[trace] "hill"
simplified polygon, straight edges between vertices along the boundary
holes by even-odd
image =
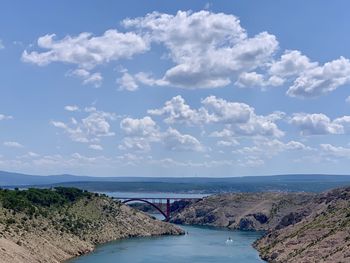
[[[337,262],[341,263],[350,262],[350,187],[344,187],[317,194],[297,193],[236,193],[215,195],[207,197],[200,201],[190,204],[175,214],[171,221],[175,223],[217,226],[243,230],[261,230],[266,231],[266,235],[254,244],[263,259],[273,263],[282,263],[287,262],[296,263]]]
[[[274,229],[267,235],[256,243],[256,247],[260,252],[261,256],[269,262],[293,262],[297,263],[308,262],[327,262],[331,263],[336,262],[350,262],[350,187],[346,188],[336,189],[320,195],[313,199],[302,209],[298,212],[294,212],[294,216],[301,218],[295,223],[279,229]]]
[[[136,236],[143,236],[173,234],[181,234],[182,230],[170,224],[155,220],[144,214],[102,195],[94,194],[71,188],[58,188],[51,190],[46,189],[10,190],[0,190],[0,254],[1,262],[5,263],[9,262],[14,263],[24,262],[28,263],[35,262],[61,262],[68,259],[91,251],[95,245],[117,239]]]
[[[0,172],[0,186],[5,187],[27,187],[31,186],[42,187],[53,187],[57,186],[76,187],[86,190],[104,192],[124,191],[141,192],[179,192],[186,193],[190,192],[205,193],[244,192],[262,192],[281,191],[296,192],[300,191],[309,192],[320,192],[329,189],[342,186],[350,185],[350,176],[345,175],[296,174],[286,175],[264,176],[230,177],[222,178],[192,177],[177,178],[157,177],[97,177],[66,175],[38,176],[6,172]]]

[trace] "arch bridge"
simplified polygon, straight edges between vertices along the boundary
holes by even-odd
[[[176,201],[198,201],[203,199],[201,198],[182,198],[164,197],[160,198],[156,197],[114,197],[112,198],[120,201],[125,204],[135,202],[142,202],[148,204],[154,208],[161,214],[162,214],[167,222],[170,220],[171,214],[171,203],[172,203]]]

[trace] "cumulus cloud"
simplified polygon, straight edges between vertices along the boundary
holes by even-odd
[[[333,91],[339,87],[350,83],[350,61],[344,57],[340,57],[339,59],[328,62],[321,66],[314,67],[307,70],[302,73],[297,77],[292,86],[288,89],[287,94],[293,97],[299,97],[303,98],[316,97]]]
[[[195,110],[190,107],[180,95],[174,97],[170,100],[165,102],[164,108],[149,110],[148,111],[149,114],[159,116],[165,116],[165,123],[172,124],[177,122],[180,123],[185,123],[189,125],[199,124],[208,122],[209,117],[208,112],[204,109]]]
[[[315,114],[297,113],[290,118],[289,123],[294,125],[300,129],[302,135],[311,135],[334,134],[340,134],[344,133],[344,126],[341,124],[347,120],[343,119],[340,119],[332,121],[329,117],[323,114]]]
[[[291,152],[296,151],[300,152],[313,150],[312,148],[302,143],[297,141],[293,141],[283,142],[277,139],[260,138],[254,141],[254,145],[249,147],[247,146],[233,151],[234,154],[242,155],[250,159],[252,158],[255,159],[262,160],[267,158],[271,158],[276,155],[283,152]]]
[[[221,13],[213,13],[208,11],[190,12],[178,11],[176,15],[171,15],[162,13],[154,12],[142,17],[131,19],[127,19],[123,21],[125,27],[138,30],[149,37],[152,42],[163,44],[169,52],[169,57],[175,64],[173,67],[167,70],[162,78],[162,85],[174,86],[185,88],[212,88],[225,86],[231,83],[231,78],[235,78],[240,72],[250,71],[263,66],[272,59],[272,56],[277,49],[278,43],[274,36],[265,32],[261,33],[249,38],[244,28],[241,27],[239,19],[233,15],[229,15]]]
[[[100,111],[93,107],[84,109],[84,110],[88,115],[80,120],[74,119],[73,117],[69,123],[58,121],[51,121],[52,125],[57,128],[63,129],[69,136],[73,141],[85,143],[91,142],[95,142],[99,141],[101,137],[112,136],[116,135],[111,130],[111,126],[109,122],[110,120],[114,120],[117,116],[113,113]]]
[[[162,138],[165,145],[168,149],[175,151],[204,151],[204,148],[198,140],[194,137],[190,135],[186,134],[182,134],[178,131],[177,130],[172,128],[168,128],[168,130],[163,134]]]
[[[133,76],[131,75],[126,71],[124,73],[123,71],[122,77],[117,79],[117,83],[119,86],[119,90],[135,91],[138,90],[138,86],[137,82]]]
[[[37,52],[39,51],[29,51],[25,50],[22,55],[23,61],[33,63],[42,66],[47,65],[53,62],[60,62],[74,64],[83,69],[91,69],[98,65],[124,58],[130,58],[136,54],[142,53],[149,49],[149,44],[140,36],[132,32],[123,33],[113,29],[104,32],[104,34],[100,36],[94,36],[90,33],[85,32],[80,34],[77,36],[67,36],[60,40],[56,40],[56,34],[47,35],[40,37],[37,42],[38,47],[48,51]]]
[[[126,136],[119,147],[120,149],[125,150],[147,151],[151,150],[151,144],[156,142],[161,143],[169,150],[174,151],[200,151],[204,150],[204,149],[200,142],[194,137],[190,135],[181,133],[175,129],[169,128],[164,132],[162,132],[156,123],[148,116],[141,119],[126,118],[121,121],[120,126],[124,132]]]
[[[227,125],[228,128],[238,136],[240,135],[245,136],[263,135],[280,137],[284,135],[284,132],[279,129],[275,121],[283,117],[283,113],[278,112],[265,116],[257,115],[254,108],[244,103],[232,102],[214,96],[210,96],[201,100],[202,107],[198,109],[192,109],[181,96],[176,96],[165,103],[164,108],[149,110],[148,113],[152,115],[163,116],[166,123],[185,123],[189,125],[222,124]]]
[[[78,67],[71,74],[77,76],[82,79],[84,84],[101,85],[103,77],[99,72],[92,73],[91,70],[97,66],[124,59],[128,59],[151,50],[152,44],[159,45],[165,48],[165,54],[161,58],[167,58],[173,64],[165,70],[160,77],[153,77],[151,73],[140,72],[134,75],[124,72],[117,82],[121,90],[136,91],[141,84],[152,86],[168,86],[192,89],[224,87],[232,83],[241,88],[254,87],[267,88],[288,85],[287,96],[302,98],[316,97],[333,91],[339,87],[350,83],[350,63],[347,58],[341,57],[323,64],[312,61],[299,50],[285,50],[277,60],[276,56],[279,44],[275,36],[264,31],[251,37],[241,25],[239,19],[232,14],[216,13],[206,10],[196,12],[188,11],[178,11],[175,15],[165,13],[153,12],[141,17],[124,19],[121,23],[127,32],[120,32],[115,29],[109,29],[99,36],[84,32],[75,36],[67,36],[60,39],[54,34],[48,34],[39,38],[37,42],[39,51],[31,51],[25,50],[22,55],[22,60],[42,66],[57,62],[76,65]]]
[[[318,66],[318,62],[311,62],[309,58],[301,53],[300,51],[296,50],[288,50],[284,52],[284,53],[278,61],[274,62],[271,66],[269,70],[269,73],[274,76],[285,77],[296,76],[307,70],[314,68]]]
[[[267,78],[269,79],[264,79],[267,77],[263,74],[259,74],[255,72],[243,72],[243,73],[239,75],[238,79],[235,84],[239,87],[241,88],[245,88],[247,87],[251,88],[256,87],[277,87],[282,85],[285,81],[284,79],[278,76],[271,76]]]
[[[24,146],[18,142],[14,141],[7,141],[3,143],[4,146],[14,148],[23,148]]]
[[[153,137],[157,137],[159,132],[159,129],[156,123],[148,116],[145,117],[141,119],[126,118],[121,121],[120,126],[123,131],[129,136],[142,136]]]
[[[151,144],[155,142],[159,142],[161,138],[161,134],[157,125],[149,116],[147,116],[141,119],[136,119],[128,117],[124,119],[120,122],[120,127],[126,136],[123,140],[121,145],[119,145],[119,149],[124,150],[147,151],[151,151]]]

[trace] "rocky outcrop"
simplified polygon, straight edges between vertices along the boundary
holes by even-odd
[[[300,220],[299,214],[303,215],[309,213],[309,210],[303,207],[315,195],[303,193],[233,193],[206,197],[202,200],[188,206],[173,216],[171,222],[184,224],[207,225],[222,227],[227,227],[232,229],[249,230],[271,230],[278,226],[292,224]]]
[[[349,188],[337,189],[320,195],[309,201],[306,205],[305,209],[311,211],[311,213],[293,213],[286,215],[278,226],[272,230],[264,237],[255,243],[256,248],[260,251],[261,256],[269,262],[301,262],[327,262],[331,263],[350,262],[350,186]]]
[[[32,212],[24,211],[18,211],[6,208],[0,201],[0,261],[3,263],[12,262],[10,263],[53,262],[61,262],[70,258],[92,251],[97,244],[123,238],[139,236],[164,235],[176,235],[184,233],[179,227],[163,222],[155,220],[145,214],[113,200],[105,196],[99,196],[91,195],[59,207],[36,207]]]
[[[278,263],[305,263],[334,262],[341,263],[350,262],[350,187],[332,190],[328,192],[315,195],[302,193],[248,193],[217,195],[208,197],[194,204],[187,206],[171,220],[176,223],[206,225],[226,227],[233,229],[248,230],[265,230],[267,234],[254,244],[260,253],[261,257],[269,262]]]

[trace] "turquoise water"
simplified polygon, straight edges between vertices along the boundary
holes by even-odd
[[[254,241],[262,235],[262,233],[256,232],[234,231],[229,231],[224,229],[188,226],[180,226],[189,234],[181,236],[169,236],[138,238],[134,238],[111,242],[97,247],[95,251],[90,254],[68,261],[71,263],[162,263],[168,262],[173,263],[224,263],[230,262],[245,263],[250,263],[265,262],[260,259],[256,250],[251,246]],[[234,241],[229,244],[226,241],[229,236]]]

